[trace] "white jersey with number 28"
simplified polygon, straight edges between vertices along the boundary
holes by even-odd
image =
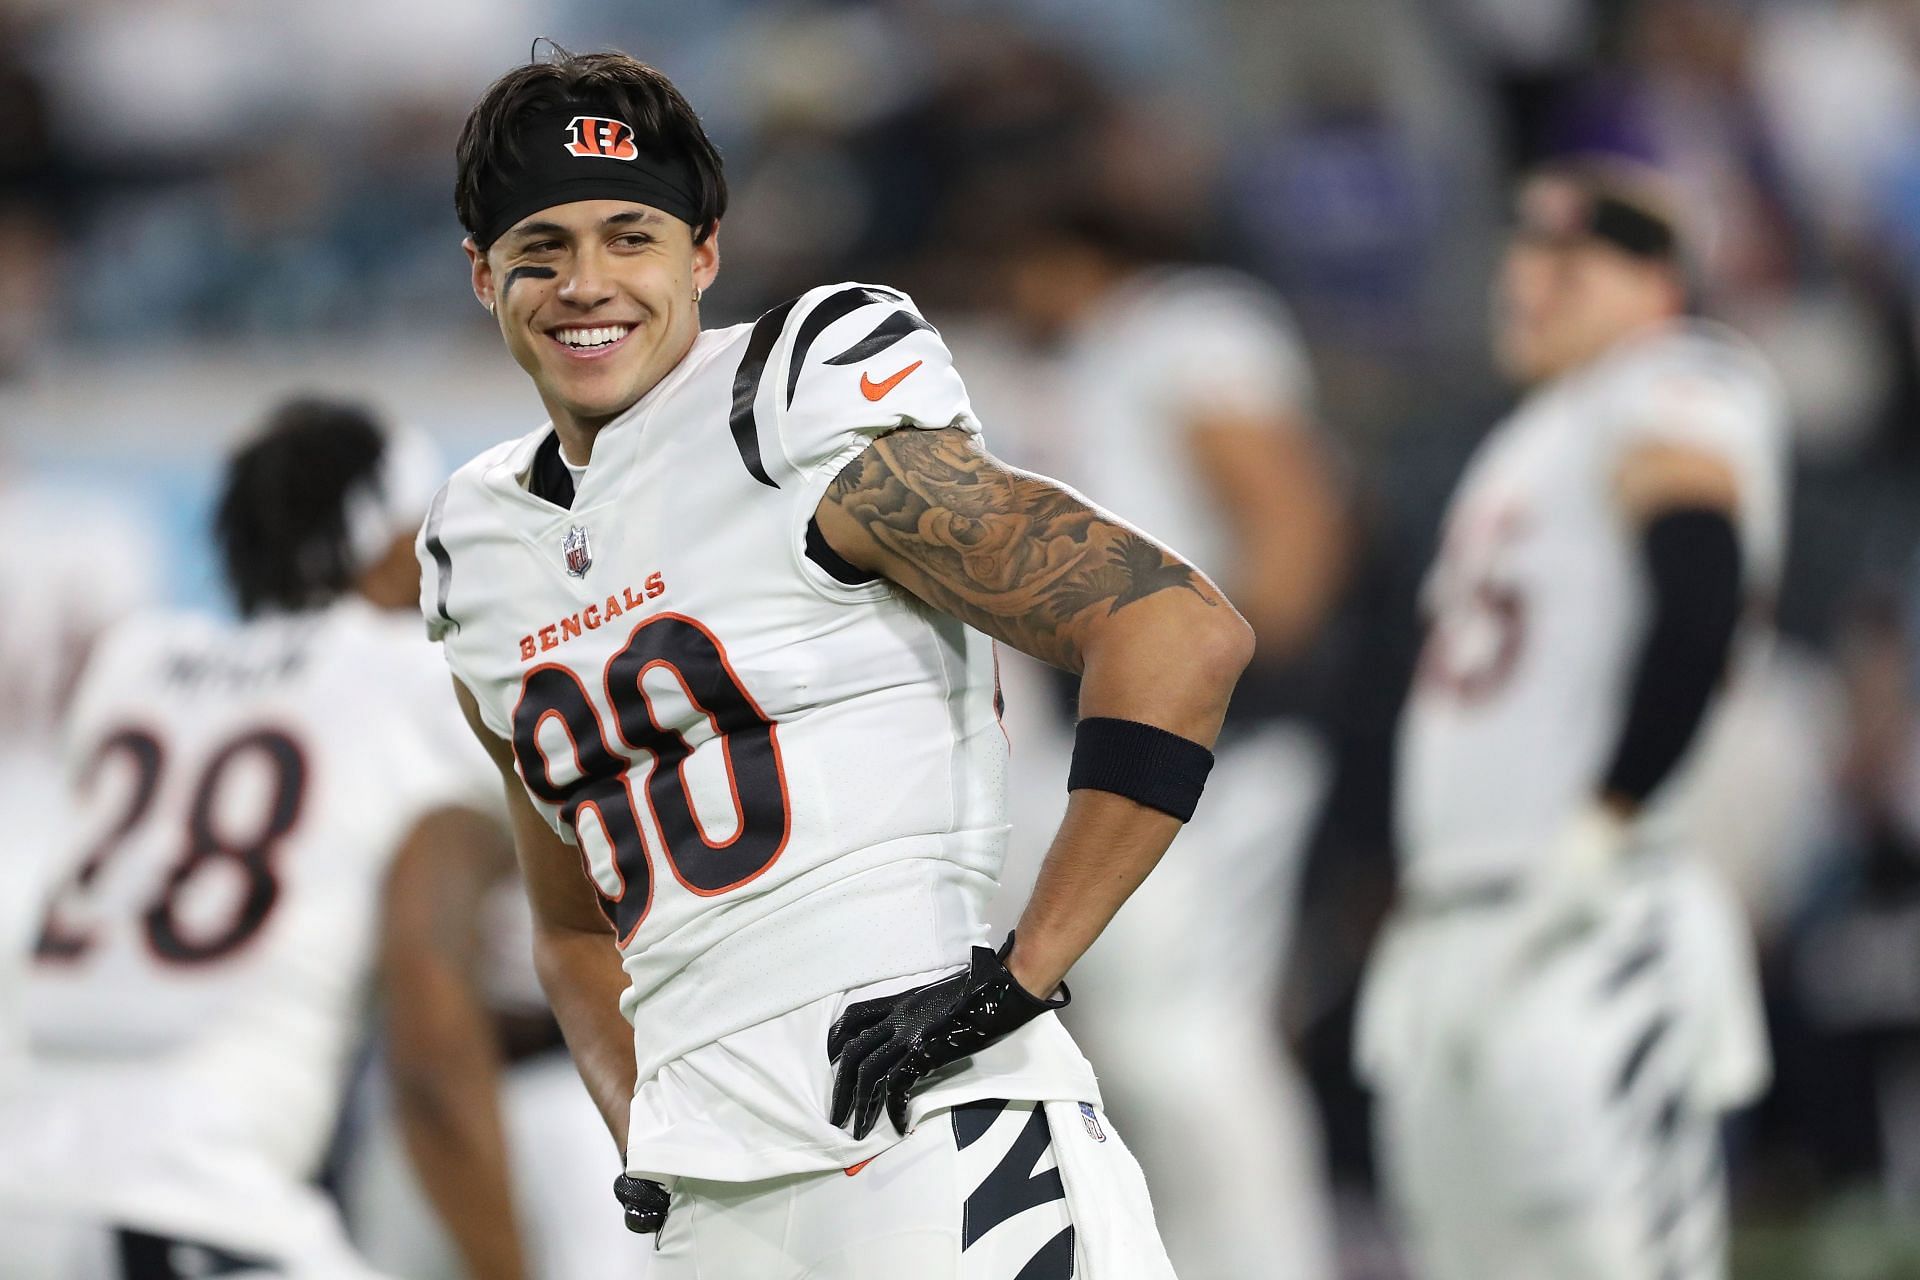
[[[318,1171],[365,1022],[387,868],[417,821],[438,807],[497,807],[497,776],[462,722],[443,671],[409,617],[355,602],[238,625],[191,614],[131,618],[103,639],[79,688],[65,743],[74,819],[39,920],[25,1002],[28,1066],[17,1090],[0,1101],[0,1205],[41,1205],[171,1234],[272,1247],[300,1230],[288,1222],[322,1211],[310,1181]]]

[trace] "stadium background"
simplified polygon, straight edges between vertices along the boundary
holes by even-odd
[[[1345,1067],[1353,979],[1391,887],[1386,771],[1393,718],[1417,642],[1412,597],[1448,490],[1472,444],[1509,402],[1485,353],[1486,290],[1512,174],[1542,155],[1607,149],[1666,165],[1706,235],[1701,295],[1769,352],[1791,392],[1797,457],[1791,568],[1778,606],[1784,643],[1738,717],[1743,767],[1727,779],[1717,853],[1741,887],[1762,940],[1779,1065],[1776,1089],[1734,1132],[1738,1277],[1882,1280],[1920,1274],[1920,579],[1913,562],[1920,517],[1920,6],[1898,0],[1114,0],[618,3],[607,0],[287,0],[0,0],[0,471],[7,485],[108,494],[162,551],[161,598],[218,606],[202,528],[219,451],[282,391],[351,393],[431,430],[455,458],[538,420],[538,405],[469,292],[451,206],[452,140],[470,99],[542,33],[574,48],[616,44],[678,79],[726,153],[735,199],[709,323],[735,322],[813,283],[856,277],[901,284],[985,363],[1005,322],[995,269],[1031,214],[1068,192],[1091,193],[1170,257],[1229,261],[1277,284],[1295,311],[1315,362],[1321,426],[1339,446],[1364,547],[1300,695],[1337,748],[1338,775],[1313,848],[1282,1024],[1305,1058],[1323,1106],[1349,1276],[1396,1274],[1371,1210],[1364,1106]],[[35,602],[6,600],[0,628],[21,629]]]

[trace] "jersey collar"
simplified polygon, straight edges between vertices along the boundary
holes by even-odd
[[[665,377],[626,410],[600,428],[594,439],[593,465],[577,489],[561,455],[558,435],[550,421],[523,437],[498,464],[489,469],[484,481],[489,487],[536,505],[555,515],[564,515],[584,501],[590,507],[612,495],[595,487],[623,483],[631,477],[631,467],[620,465],[613,455],[615,448],[623,447],[646,428],[649,414],[723,347],[731,330],[702,330],[687,353]]]
[[[527,476],[526,489],[530,494],[562,509],[571,509],[575,496],[575,483],[572,474],[561,455],[558,431],[549,431],[536,450]]]

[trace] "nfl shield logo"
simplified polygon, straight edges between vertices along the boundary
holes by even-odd
[[[593,563],[586,529],[582,526],[574,525],[566,533],[562,546],[566,570],[572,577],[583,577]]]

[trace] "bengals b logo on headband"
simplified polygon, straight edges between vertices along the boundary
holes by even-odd
[[[572,119],[568,127],[569,140],[566,144],[566,151],[577,157],[599,157],[620,160],[634,160],[639,156],[632,127],[624,122],[608,118],[577,116]]]

